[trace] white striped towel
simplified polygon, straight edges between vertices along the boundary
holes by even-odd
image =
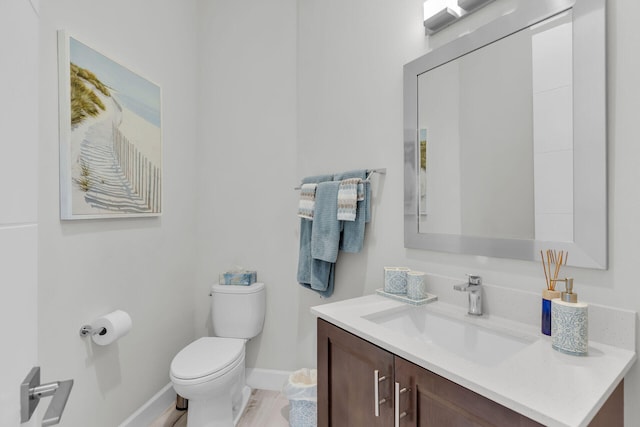
[[[298,212],[298,216],[309,220],[313,220],[314,213],[315,207],[315,199],[316,195],[317,183],[307,183],[302,185],[300,191],[300,198]]]
[[[340,182],[338,193],[338,202],[337,219],[344,221],[355,221],[357,209],[358,191],[358,187],[361,183],[361,178],[348,178],[350,179],[345,179]]]

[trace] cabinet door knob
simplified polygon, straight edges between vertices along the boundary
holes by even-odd
[[[400,423],[400,419],[407,415],[407,411],[400,412],[400,395],[407,392],[411,390],[405,387],[401,389],[399,382],[395,382],[394,406],[394,426],[399,427]]]

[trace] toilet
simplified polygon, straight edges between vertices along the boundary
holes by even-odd
[[[214,337],[203,337],[189,344],[174,357],[170,367],[170,378],[176,393],[188,400],[187,427],[233,427],[238,420],[249,398],[250,390],[245,383],[245,344],[247,340],[256,336],[262,331],[266,308],[265,287],[263,283],[255,283],[249,286],[213,285],[211,289],[211,318]]]

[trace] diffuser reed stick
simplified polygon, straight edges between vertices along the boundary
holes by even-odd
[[[557,251],[548,249],[546,252],[546,261],[542,249],[540,252],[547,290],[554,291],[555,289],[555,284],[558,278],[562,265],[566,265],[568,257],[568,252],[562,251]],[[551,269],[553,264],[553,270]]]
[[[542,263],[544,273],[545,277],[545,282],[547,286],[547,289],[551,289],[549,288],[550,284],[549,279],[547,273],[547,272],[543,251],[541,250],[540,252]]]

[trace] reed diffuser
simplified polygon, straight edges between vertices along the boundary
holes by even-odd
[[[551,250],[546,250],[546,260],[545,254],[541,249],[540,253],[546,284],[546,288],[542,293],[542,306],[541,329],[542,333],[546,335],[551,335],[551,301],[555,298],[560,298],[561,292],[554,290],[562,265],[566,265],[568,257],[568,252]]]

